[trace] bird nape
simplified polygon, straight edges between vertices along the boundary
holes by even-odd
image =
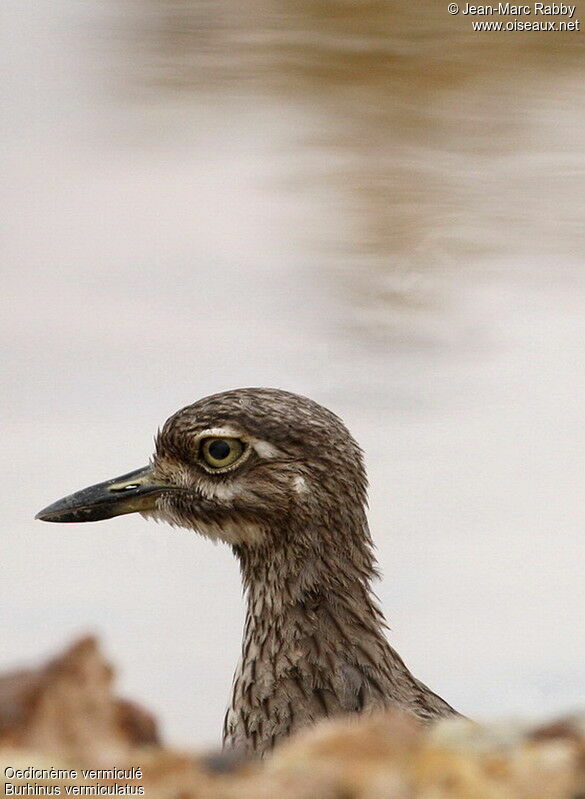
[[[224,724],[223,745],[263,754],[292,732],[323,717],[398,706],[425,721],[456,714],[452,707],[413,676],[384,635],[385,621],[370,589],[377,572],[366,514],[366,478],[361,451],[338,416],[308,398],[276,389],[243,388],[212,395],[180,410],[168,419],[156,438],[156,450],[149,466],[82,490],[52,504],[37,515],[40,520],[58,522],[96,521],[135,511],[230,544],[240,563],[247,604],[241,655]]]

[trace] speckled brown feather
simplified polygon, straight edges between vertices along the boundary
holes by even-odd
[[[371,593],[371,581],[377,575],[366,515],[366,480],[361,451],[339,418],[310,399],[274,389],[237,389],[203,399],[171,416],[158,436],[153,468],[160,478],[185,486],[185,493],[164,494],[158,501],[156,516],[229,542],[240,562],[247,605],[241,660],[234,678],[232,699],[224,723],[224,745],[262,754],[292,732],[325,716],[360,712],[398,705],[425,721],[456,713],[448,704],[415,678],[384,636],[384,618]],[[236,469],[212,476],[197,465],[196,441],[202,430],[226,427],[233,428],[270,455],[265,458],[256,452]]]

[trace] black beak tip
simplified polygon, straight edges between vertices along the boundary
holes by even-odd
[[[34,518],[37,520],[56,523],[71,522],[77,521],[70,509],[63,508],[62,506],[58,508],[54,505],[50,505],[37,513]],[[66,513],[68,509],[70,513]]]
[[[35,516],[35,520],[47,521],[51,521],[51,514],[52,506],[47,506],[38,512]]]

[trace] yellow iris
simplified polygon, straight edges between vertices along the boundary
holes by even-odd
[[[239,459],[244,451],[244,444],[238,439],[232,438],[210,437],[203,440],[202,445],[202,455],[207,465],[217,469],[229,466]]]

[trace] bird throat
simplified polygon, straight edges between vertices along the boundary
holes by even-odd
[[[309,724],[321,717],[363,710],[372,693],[364,683],[364,668],[375,672],[391,651],[383,634],[384,620],[370,592],[370,581],[376,574],[367,529],[355,537],[362,545],[360,550],[348,539],[349,552],[339,547],[331,536],[298,536],[279,546],[234,548],[240,561],[247,604],[241,659],[234,678],[232,701],[225,720],[224,745],[263,754],[296,729]],[[319,547],[307,547],[305,541],[320,541]],[[380,694],[384,695],[388,686],[380,686]]]

